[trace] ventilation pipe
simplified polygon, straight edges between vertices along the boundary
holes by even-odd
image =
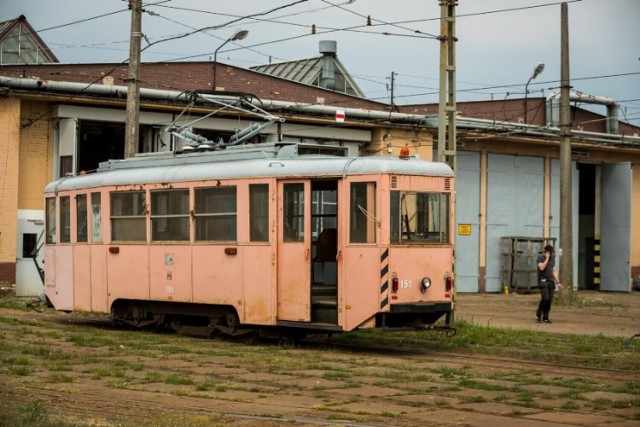
[[[320,79],[320,87],[334,90],[336,89],[335,68],[334,62],[337,52],[337,41],[319,41],[319,52],[323,55],[322,60],[322,69]]]
[[[572,91],[570,94],[570,101],[601,105],[605,105],[607,109],[606,133],[611,134],[619,134],[618,105],[614,99],[605,97],[589,95],[579,92]],[[549,94],[546,101],[546,127],[559,127],[560,92]]]

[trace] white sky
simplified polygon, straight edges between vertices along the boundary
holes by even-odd
[[[317,56],[319,40],[337,40],[338,56],[369,98],[389,102],[389,75],[396,72],[395,100],[397,104],[438,102],[439,42],[430,36],[440,33],[438,0],[273,0],[267,1],[233,0],[154,0],[145,7],[148,12],[143,15],[143,33],[153,42],[206,27],[220,26],[239,17],[260,14],[281,6],[280,10],[170,41],[156,43],[143,52],[142,61],[209,60],[220,45],[239,28],[249,30],[249,36],[236,44],[228,43],[218,52],[218,61],[244,67],[272,62]],[[457,11],[457,101],[524,97],[525,85],[537,63],[545,62],[545,71],[529,84],[530,98],[558,90],[560,75],[560,3],[552,0],[459,0]],[[621,103],[620,117],[640,126],[640,0],[568,0],[569,12],[571,82],[574,89],[588,94],[612,98]],[[127,60],[130,18],[126,0],[0,0],[0,22],[23,14],[61,61],[68,63],[97,62],[119,62]],[[366,26],[366,16],[371,16],[373,26]],[[113,12],[109,16],[73,23]],[[313,23],[318,33],[310,34]]]

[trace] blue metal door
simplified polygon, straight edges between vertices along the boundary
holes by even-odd
[[[601,211],[602,215],[601,230],[601,290],[610,291],[620,291],[629,292],[631,288],[630,253],[631,243],[630,239],[631,233],[630,229],[631,219],[631,192],[632,172],[630,163],[621,163],[619,164],[607,164],[602,166],[602,188]]]
[[[479,292],[479,247],[480,225],[479,221],[480,215],[480,152],[458,152],[456,176],[456,225],[471,225],[471,234],[456,234],[456,288],[458,292]]]

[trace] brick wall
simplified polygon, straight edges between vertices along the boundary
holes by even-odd
[[[16,262],[8,262],[6,263],[0,262],[0,284],[14,284],[16,276]]]
[[[0,98],[0,281],[14,283],[15,279],[16,246],[18,198],[19,188],[18,184],[19,168],[20,112],[21,101],[16,98]]]
[[[52,170],[50,151],[51,150],[50,137],[51,133],[49,105],[41,102],[22,101],[21,112],[23,122],[33,122],[29,125],[22,128],[20,136],[20,151],[19,160],[20,168],[18,209],[40,210],[44,209],[43,189],[50,180],[50,174]]]

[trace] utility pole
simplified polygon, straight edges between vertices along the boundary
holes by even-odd
[[[390,83],[391,81],[390,90],[390,104],[393,109],[395,109],[394,98],[394,93],[395,75],[396,73],[392,71],[391,74]]]
[[[455,9],[459,0],[438,0],[441,7],[440,60],[439,103],[437,161],[448,163],[455,172],[456,166],[456,77],[455,44],[457,40],[455,36]]]
[[[131,29],[130,42],[129,65],[127,81],[126,127],[125,136],[125,145],[124,158],[134,157],[137,151],[139,137],[139,106],[140,102],[139,97],[140,89],[139,85],[140,67],[141,25],[141,21],[142,9],[141,0],[129,0],[129,8],[131,11]]]
[[[568,6],[565,1],[561,5],[561,84],[560,107],[560,223],[560,237],[561,249],[559,270],[560,274],[560,280],[563,286],[562,295],[570,300],[573,296],[573,256],[572,209],[572,181],[571,158],[570,87],[569,54]]]

